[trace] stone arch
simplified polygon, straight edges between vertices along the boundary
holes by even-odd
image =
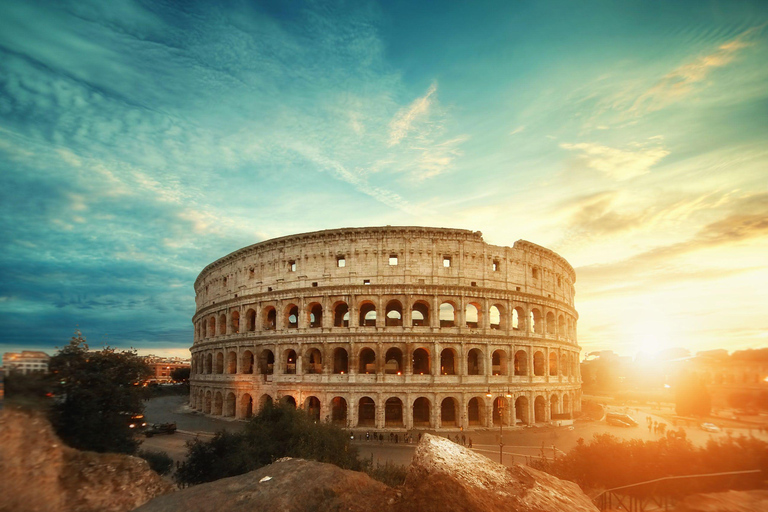
[[[549,359],[549,376],[557,376],[559,368],[558,361],[558,357],[557,353],[553,351],[554,352],[550,352]]]
[[[333,323],[334,327],[349,327],[350,316],[348,305],[344,302],[337,302],[333,307]]]
[[[309,348],[304,357],[305,362],[303,371],[307,374],[322,374],[322,355],[318,348]]]
[[[308,324],[310,328],[321,328],[323,323],[323,308],[321,304],[317,303],[311,303],[308,307]]]
[[[465,312],[465,324],[467,328],[477,328],[482,326],[482,312],[480,304],[475,302],[471,302],[466,305]]]
[[[216,318],[215,316],[211,316],[208,320],[208,328],[209,336],[212,337],[216,335]]]
[[[289,394],[285,395],[280,398],[280,404],[283,405],[288,405],[294,407],[292,408],[297,408],[297,403],[295,397]]]
[[[223,396],[220,391],[216,391],[214,395],[214,399],[212,415],[216,415],[221,416],[223,412]]]
[[[203,412],[206,414],[211,414],[212,410],[212,393],[209,389],[205,392],[205,396],[203,408]]]
[[[560,400],[559,402],[559,397],[557,394],[553,393],[550,397],[550,416],[551,418],[558,414],[559,410]]]
[[[249,308],[246,312],[246,329],[248,332],[252,332],[256,330],[256,312],[253,308]]]
[[[376,324],[377,313],[375,304],[371,301],[365,301],[360,304],[359,311],[359,326],[364,327],[374,327]]]
[[[562,407],[563,413],[568,414],[570,415],[572,411],[571,410],[571,401],[570,397],[568,393],[564,393],[563,396],[563,403]]]
[[[431,402],[425,397],[419,397],[414,400],[412,408],[413,427],[432,427],[431,414]]]
[[[274,354],[271,350],[267,349],[263,349],[260,353],[259,358],[259,373],[265,375],[272,375],[274,372],[274,365],[275,359]]]
[[[543,334],[543,330],[542,319],[540,310],[536,308],[532,308],[530,315],[531,327],[533,332],[537,334]]]
[[[310,396],[305,399],[304,408],[310,417],[316,421],[320,421],[321,417],[321,403],[319,399],[315,396]]]
[[[366,347],[361,350],[358,357],[359,363],[358,373],[363,374],[376,374],[376,354],[374,350]]]
[[[526,327],[525,326],[525,318],[526,318],[524,309],[521,307],[515,307],[512,312],[512,326],[513,330],[520,330],[524,331]]]
[[[241,357],[241,373],[246,374],[252,374],[254,365],[254,357],[253,353],[249,350],[245,350]]]
[[[247,393],[242,395],[240,402],[240,417],[246,419],[253,417],[253,399],[251,395]]]
[[[564,316],[561,313],[558,318],[558,335],[560,336],[564,336],[567,334],[567,330]]]
[[[413,353],[413,367],[412,365],[414,375],[419,374],[429,375],[431,366],[430,355],[427,349],[423,348],[417,348]]]
[[[534,419],[536,423],[546,422],[546,412],[547,400],[541,395],[537,395],[534,401]]]
[[[529,411],[529,403],[528,398],[524,396],[519,396],[515,401],[515,413],[516,421],[525,425],[530,424]]]
[[[226,373],[233,374],[237,373],[237,355],[235,351],[231,351],[227,353],[227,364]]]
[[[542,351],[536,351],[534,354],[534,376],[544,376],[546,372],[545,367],[545,360],[544,355]]]
[[[339,396],[335,396],[331,401],[331,419],[332,423],[343,426],[347,426],[347,408],[348,410],[346,399]]]
[[[348,360],[348,355],[347,350],[341,347],[339,347],[334,350],[333,355],[333,374],[345,374],[349,373]]]
[[[398,300],[391,300],[386,304],[385,315],[385,326],[403,326],[403,310],[401,302]]]
[[[219,315],[218,325],[219,329],[219,335],[226,335],[227,333],[226,315],[223,313]]]
[[[484,375],[483,361],[484,363],[484,355],[480,349],[474,348],[468,351],[467,358],[467,375]]]
[[[469,426],[483,426],[485,423],[485,408],[484,401],[478,397],[473,397],[468,401],[467,408],[467,418]]]
[[[456,309],[455,304],[450,301],[446,301],[440,304],[439,311],[439,317],[440,327],[454,327],[456,324]]]
[[[389,397],[385,403],[385,427],[401,427],[404,425],[403,416],[403,404],[401,399],[397,397]]]
[[[501,422],[503,425],[507,425],[508,423],[503,412],[507,410],[508,405],[506,397],[501,396],[497,396],[494,400],[492,407],[492,422],[494,426],[498,426]]]
[[[508,375],[507,358],[507,354],[506,350],[497,349],[492,354],[492,375]]]
[[[228,392],[224,404],[224,408],[223,415],[226,417],[234,417],[236,413],[236,397],[234,392]]]
[[[297,366],[298,364],[296,351],[292,349],[286,349],[284,352],[284,358],[283,356],[284,364],[284,374],[295,375],[297,372]]]
[[[277,314],[276,309],[272,306],[268,306],[264,308],[263,313],[262,330],[275,330],[277,326]]]
[[[504,306],[500,304],[493,304],[489,309],[489,325],[491,329],[500,330],[506,330],[506,318]]]
[[[206,356],[206,360],[205,373],[208,374],[212,374],[213,372],[213,357],[212,353],[208,353]]]
[[[259,411],[262,411],[265,407],[274,405],[273,404],[273,397],[268,394],[264,394],[260,397],[259,402]]]
[[[458,374],[457,361],[458,360],[456,351],[452,348],[446,348],[441,351],[440,360],[440,373],[443,375],[454,375]]]
[[[238,334],[240,330],[240,315],[239,311],[233,311],[230,316],[231,333]]]
[[[452,397],[445,397],[441,403],[441,412],[440,421],[442,427],[451,426],[458,426],[458,401]]]
[[[546,314],[546,335],[552,335],[556,334],[556,327],[555,316],[551,311]]]
[[[428,304],[424,301],[419,300],[413,303],[411,311],[411,316],[412,326],[429,326],[430,324],[429,311],[430,309]]]
[[[399,375],[402,374],[403,368],[403,356],[402,351],[396,347],[392,347],[387,350],[385,357],[385,374],[395,374]]]
[[[299,324],[299,309],[297,305],[293,304],[290,304],[285,307],[284,313],[283,324],[285,328],[292,329],[298,328]]]
[[[223,352],[217,352],[216,354],[215,369],[215,373],[218,374],[223,374],[224,372],[224,357]]]
[[[358,426],[375,426],[376,410],[375,401],[370,397],[366,396],[359,399],[358,404]]]

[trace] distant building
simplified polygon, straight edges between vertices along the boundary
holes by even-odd
[[[6,373],[17,372],[23,374],[38,372],[47,372],[50,358],[50,356],[44,352],[40,351],[23,351],[20,353],[6,352],[3,356],[3,366]]]
[[[190,368],[191,364],[189,360],[174,357],[172,358],[163,358],[153,355],[145,356],[145,361],[152,371],[152,377],[150,377],[150,381],[154,381],[162,383],[167,383],[173,380],[171,376],[173,371],[179,368]]]

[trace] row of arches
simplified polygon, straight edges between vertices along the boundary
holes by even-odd
[[[290,375],[303,374],[347,374],[352,372],[357,374],[424,375],[449,375],[572,376],[578,376],[578,360],[575,353],[551,351],[546,356],[544,350],[516,350],[510,360],[507,350],[499,349],[492,351],[489,359],[482,348],[469,348],[462,357],[456,348],[445,348],[440,351],[438,368],[434,368],[430,350],[426,347],[415,348],[407,359],[400,347],[363,347],[351,359],[347,347],[325,348],[325,355],[318,347],[309,347],[300,355],[298,346],[294,348],[284,348],[278,360],[270,348],[262,348],[257,355],[250,348],[240,352],[233,350],[193,354],[192,370],[194,374],[257,374],[270,375],[277,373]]]
[[[354,399],[334,395],[324,406],[319,397],[314,395],[307,396],[300,405],[294,396],[289,394],[282,396],[278,401],[296,407],[300,406],[318,421],[326,421],[350,428],[368,427],[375,428],[438,428],[483,427],[503,425],[526,425],[546,422],[558,417],[570,417],[577,406],[573,393],[537,394],[530,399],[525,394],[515,397],[501,395],[488,397],[482,395],[465,397],[463,407],[460,396],[450,396],[437,400],[422,395],[409,399],[403,396],[376,397],[367,395]],[[238,398],[233,391],[193,389],[190,399],[190,406],[207,414],[246,419],[255,414],[274,399],[269,393],[262,394],[256,403],[251,393],[244,393]]]
[[[241,313],[237,310],[210,315],[197,321],[195,331],[198,340],[229,334],[237,334],[241,332],[270,331],[281,329],[348,327],[355,325],[359,327],[401,327],[407,325],[413,327],[427,326],[446,328],[462,326],[471,329],[486,328],[494,330],[508,330],[528,332],[535,334],[564,337],[570,339],[575,338],[575,320],[561,313],[556,316],[553,311],[544,312],[538,307],[533,307],[528,311],[522,306],[515,306],[508,314],[502,304],[492,304],[485,313],[480,302],[469,301],[462,310],[456,300],[443,300],[437,308],[437,314],[433,317],[433,309],[427,300],[416,300],[405,311],[400,300],[394,299],[388,301],[381,312],[373,300],[364,300],[358,303],[353,312],[345,301],[337,301],[330,309],[330,318],[326,322],[323,305],[313,301],[303,308],[294,303],[289,303],[279,311],[275,305],[265,306],[259,310],[249,307],[244,314],[244,322],[241,322]]]

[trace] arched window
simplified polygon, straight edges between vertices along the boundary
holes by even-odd
[[[429,400],[424,397],[419,397],[414,401],[413,408],[413,425],[416,427],[431,427],[431,405]]]
[[[213,372],[213,355],[209,352],[206,357],[206,362],[205,373],[208,374],[212,374]]]
[[[240,313],[237,311],[233,311],[231,314],[231,332],[234,334],[238,334],[240,330]]]
[[[334,327],[349,327],[349,309],[347,304],[343,302],[339,302],[334,307]]]
[[[456,426],[457,424],[456,420],[458,415],[458,403],[453,397],[448,397],[442,400],[441,407],[441,426],[445,427],[448,426]]]
[[[275,360],[273,352],[271,350],[265,349],[260,353],[259,360],[259,370],[260,374],[267,375],[272,375],[274,370],[274,362]]]
[[[512,316],[512,326],[513,330],[525,330],[525,314],[523,308],[519,307],[515,307],[513,311]]]
[[[309,396],[305,401],[304,407],[310,417],[316,422],[320,420],[321,407],[320,400],[314,396]]]
[[[506,351],[502,350],[495,350],[492,355],[492,375],[507,375],[507,355]]]
[[[318,328],[322,327],[323,309],[321,304],[315,303],[309,305],[309,328]]]
[[[227,354],[227,374],[233,374],[237,373],[237,355],[233,350]]]
[[[468,421],[470,426],[474,426],[483,425],[484,419],[485,408],[483,403],[481,403],[481,400],[476,397],[469,400],[467,408],[467,415]]]
[[[386,309],[386,326],[403,326],[402,315],[402,306],[400,302],[396,300],[392,300],[387,304]]]
[[[332,423],[342,426],[346,426],[347,422],[347,404],[346,400],[342,397],[336,396],[331,401],[331,419]]]
[[[236,398],[234,392],[228,392],[224,405],[224,411],[223,415],[226,417],[234,417],[236,410]]]
[[[514,359],[514,376],[524,376],[528,374],[527,363],[528,360],[526,352],[522,350],[518,350],[515,354]]]
[[[489,310],[489,324],[491,329],[500,330],[506,328],[505,321],[504,308],[500,305],[492,305]]]
[[[359,326],[364,327],[371,327],[376,325],[376,308],[374,304],[370,302],[366,302],[361,305],[360,309],[359,318]]]
[[[465,313],[465,323],[468,328],[478,328],[480,324],[481,317],[479,304],[474,303],[470,303],[466,306]]]
[[[456,321],[455,308],[453,304],[449,302],[445,302],[440,305],[439,316],[440,323],[440,327],[454,327]]]
[[[468,352],[467,361],[467,375],[483,375],[483,355],[479,349],[472,349]]]
[[[540,423],[546,421],[546,399],[540,395],[535,398],[534,404],[535,422]]]
[[[441,375],[457,375],[456,360],[456,355],[455,350],[448,348],[442,350],[440,363],[441,365]]]
[[[211,316],[208,320],[208,328],[209,336],[211,336],[212,337],[216,335],[216,320],[215,316]]]
[[[545,359],[543,354],[540,350],[534,353],[534,376],[545,376]]]
[[[413,374],[416,375],[423,374],[427,375],[430,374],[430,360],[429,353],[423,348],[417,348],[413,353]]]
[[[558,376],[558,357],[556,352],[551,352],[549,356],[549,376]]]
[[[291,349],[285,351],[285,369],[284,374],[296,374],[297,364],[297,356],[295,351]]]
[[[276,311],[274,307],[268,307],[264,309],[263,320],[263,324],[262,328],[265,330],[276,330]]]
[[[219,330],[219,334],[222,335],[228,334],[226,332],[226,315],[222,313],[219,317],[219,323],[218,321]]]
[[[241,360],[241,373],[248,374],[253,374],[254,357],[252,352],[248,350],[243,352]]]
[[[566,336],[567,332],[566,326],[565,319],[563,315],[558,316],[558,335],[563,337]]]
[[[256,311],[253,309],[249,309],[246,313],[246,327],[247,331],[251,332],[255,331],[256,327]]]
[[[216,355],[216,364],[215,373],[218,374],[223,374],[224,372],[224,356],[222,352],[218,352]]]
[[[299,308],[295,305],[289,305],[286,309],[286,315],[285,324],[288,329],[294,328],[298,328],[299,312]]]
[[[334,357],[333,374],[348,374],[348,356],[347,351],[343,348],[336,348],[334,351]]]
[[[358,426],[375,426],[375,402],[369,397],[364,397],[359,400],[358,409]]]
[[[537,334],[543,334],[543,328],[542,323],[541,312],[537,308],[533,308],[530,314],[531,324],[533,332]]]
[[[552,335],[556,334],[556,329],[555,316],[552,312],[548,312],[546,316],[546,327],[547,333],[548,335]]]
[[[307,351],[305,358],[306,364],[304,370],[305,373],[310,374],[322,374],[322,357],[321,353],[318,349],[314,348]]]
[[[375,353],[371,348],[365,348],[360,351],[359,357],[359,368],[358,372],[361,374],[376,374],[376,357]]]
[[[521,396],[516,399],[515,404],[515,415],[517,423],[521,423],[526,425],[530,423],[529,420],[528,400],[526,396]]]
[[[392,374],[401,375],[403,368],[403,360],[402,351],[398,348],[393,347],[387,350],[385,357],[385,374]]]
[[[428,304],[422,301],[418,301],[413,304],[411,315],[412,319],[412,326],[429,326],[429,308]]]
[[[404,423],[403,420],[403,405],[401,399],[396,397],[391,397],[386,400],[385,405],[385,426],[390,427],[402,427]]]

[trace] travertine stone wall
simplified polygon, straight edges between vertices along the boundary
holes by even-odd
[[[207,266],[195,281],[196,299],[190,404],[208,414],[246,417],[256,412],[267,400],[286,400],[306,408],[322,420],[335,421],[349,428],[403,429],[418,428],[444,429],[486,427],[502,421],[510,425],[552,421],[580,409],[579,347],[576,342],[577,313],[574,307],[574,270],[560,255],[522,239],[509,248],[484,244],[481,233],[451,228],[388,227],[329,230],[283,237],[245,247]]]

